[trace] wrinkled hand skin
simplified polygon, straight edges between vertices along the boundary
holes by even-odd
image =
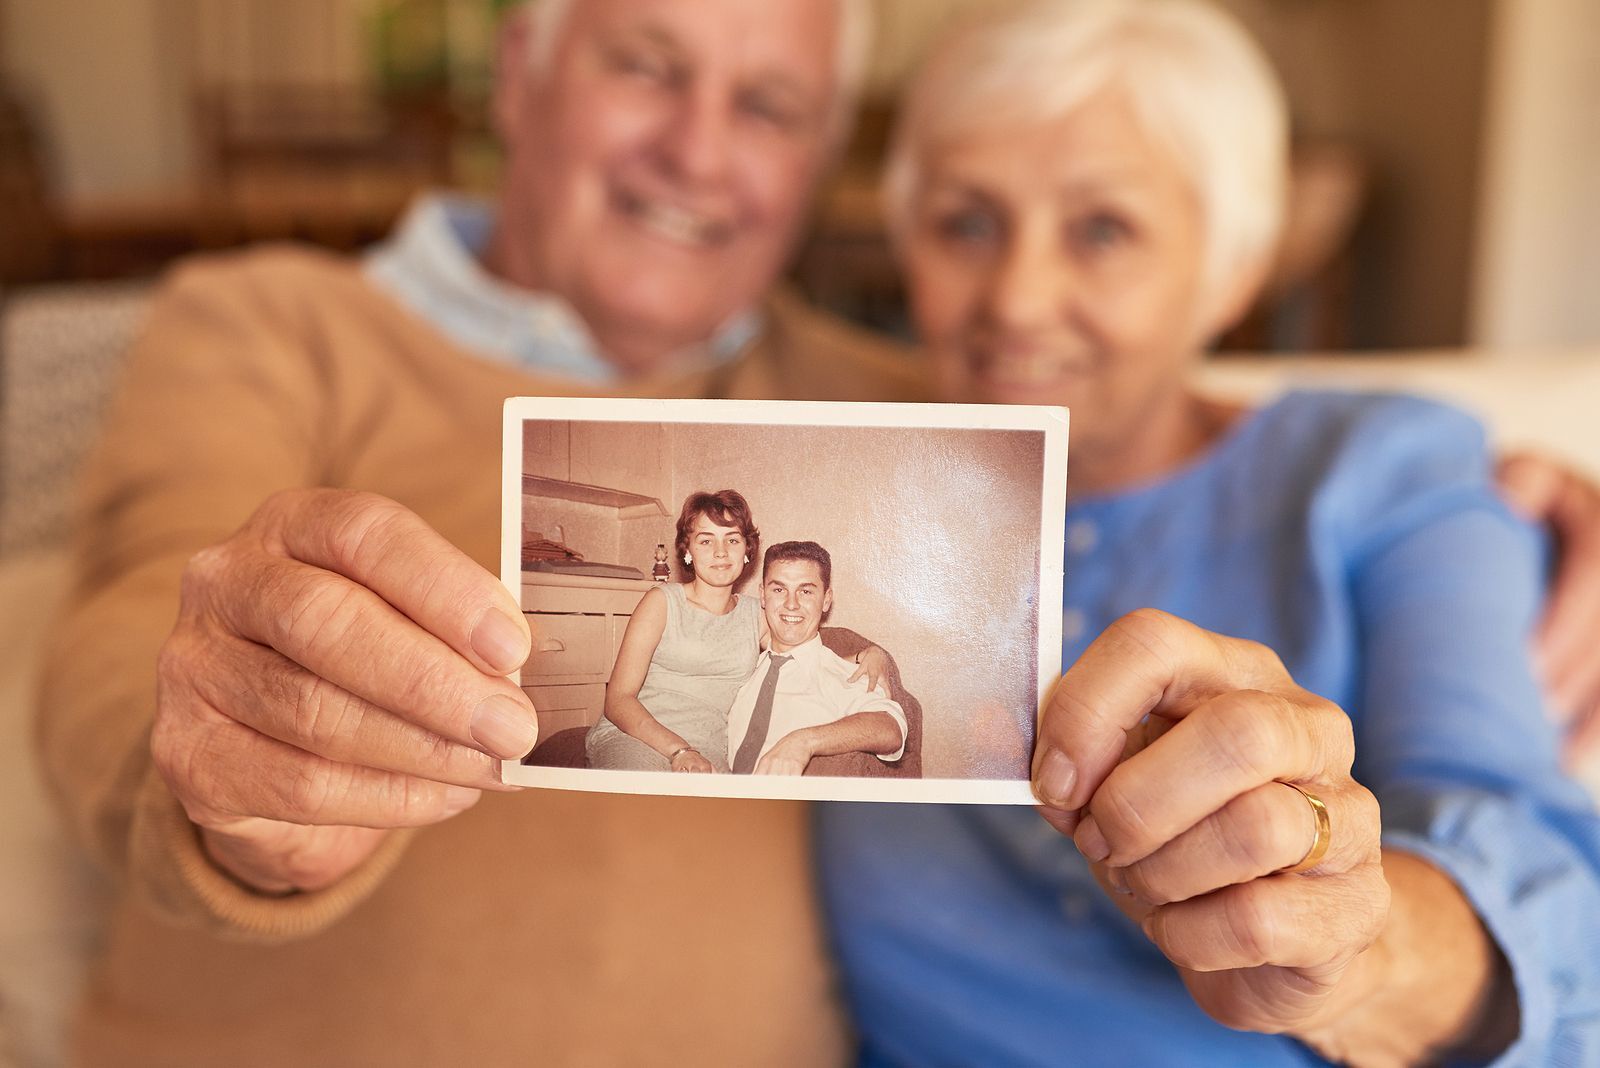
[[[1508,455],[1499,464],[1498,480],[1509,503],[1529,520],[1549,527],[1554,537],[1558,561],[1552,586],[1536,637],[1535,652],[1548,694],[1566,732],[1565,755],[1570,769],[1587,774],[1600,770],[1600,485],[1550,457],[1525,452]]]
[[[1290,1034],[1325,1045],[1324,1029],[1346,1009],[1350,991],[1338,992],[1349,968],[1377,940],[1389,914],[1390,892],[1381,861],[1379,808],[1373,795],[1350,776],[1355,746],[1349,719],[1337,706],[1296,686],[1275,654],[1263,646],[1210,633],[1165,613],[1142,609],[1116,622],[1090,646],[1057,685],[1041,722],[1032,775],[1044,818],[1078,844],[1110,895],[1178,969],[1193,998],[1213,1018],[1234,1029]],[[1335,832],[1324,860],[1305,874],[1278,874],[1304,859],[1316,833],[1313,811],[1301,793],[1280,780],[1297,783],[1326,803]]]
[[[498,759],[516,759],[531,749],[537,730],[535,712],[520,688],[504,677],[526,659],[531,640],[518,605],[498,581],[398,503],[371,494],[307,488],[276,493],[230,538],[195,555],[184,572],[178,618],[158,657],[157,708],[150,743],[155,765],[195,826],[211,859],[241,883],[267,894],[329,887],[368,857],[390,829],[434,824],[469,809],[485,789],[500,790]]]

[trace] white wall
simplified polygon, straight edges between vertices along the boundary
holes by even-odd
[[[198,85],[256,81],[321,85],[355,85],[367,76],[367,21],[376,0],[0,0],[0,69],[39,110],[60,194],[67,200],[166,193],[187,185],[194,173],[193,92]]]
[[[9,0],[4,11],[4,33],[0,63],[9,78],[41,112],[61,193],[66,197],[141,194],[169,187],[189,172],[190,152],[187,126],[176,119],[184,113],[185,70],[174,59],[188,53],[181,43],[187,28],[172,0]]]
[[[1492,62],[1472,335],[1473,343],[1496,348],[1584,344],[1600,341],[1600,105],[1600,4],[1592,0],[1498,0]]]

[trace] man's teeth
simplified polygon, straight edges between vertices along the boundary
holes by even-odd
[[[646,201],[632,197],[624,199],[630,214],[650,229],[672,241],[683,244],[698,245],[708,244],[716,237],[718,228],[715,222],[703,216],[663,203]]]

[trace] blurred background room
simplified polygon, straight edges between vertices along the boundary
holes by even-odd
[[[260,240],[291,239],[352,251],[380,238],[418,188],[491,188],[497,153],[485,116],[495,21],[506,0],[0,0],[0,284],[152,276],[177,255]],[[1296,135],[1294,207],[1275,277],[1260,307],[1222,346],[1231,350],[1282,351],[1581,344],[1600,338],[1600,302],[1591,294],[1600,270],[1600,112],[1600,6],[1589,0],[1225,0],[1256,32],[1288,84]],[[986,0],[876,0],[878,35],[869,83],[849,153],[818,204],[813,231],[794,267],[795,280],[812,299],[870,325],[899,329],[902,305],[877,208],[877,171],[899,84],[939,25]]]

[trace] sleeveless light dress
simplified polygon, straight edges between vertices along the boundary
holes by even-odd
[[[758,597],[737,595],[731,611],[716,616],[688,602],[685,583],[664,583],[667,606],[667,621],[637,698],[653,716],[700,752],[720,772],[728,772],[727,735],[728,714],[736,693],[753,672],[759,651],[760,611]],[[617,770],[670,771],[670,762],[648,746],[620,730],[603,714],[586,736],[585,745],[590,767]]]

